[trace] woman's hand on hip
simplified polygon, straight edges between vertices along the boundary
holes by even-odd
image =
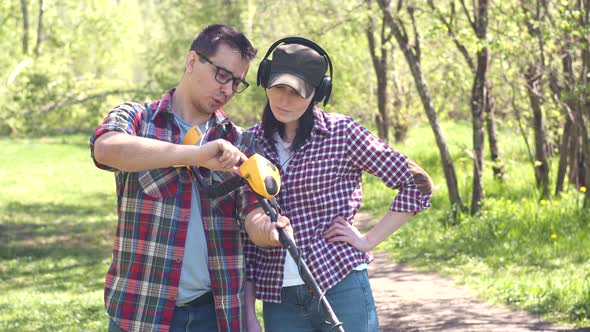
[[[374,248],[370,244],[366,236],[361,233],[356,227],[346,221],[342,217],[338,216],[333,220],[331,225],[324,233],[324,238],[331,242],[345,242],[351,245],[358,250],[362,252],[367,252]]]

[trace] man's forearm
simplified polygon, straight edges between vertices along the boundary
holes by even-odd
[[[255,299],[256,301],[255,292],[255,285],[254,283],[250,281],[246,281],[245,286],[245,312],[247,316],[247,317],[256,316],[255,309]]]
[[[176,144],[143,137],[134,136],[118,132],[109,132],[99,137],[96,141],[94,147],[94,152],[96,160],[101,163],[120,170],[127,171],[137,171],[167,167],[178,165],[195,165],[207,159],[209,153],[213,155],[212,151],[207,151],[211,147],[206,148],[202,147]]]

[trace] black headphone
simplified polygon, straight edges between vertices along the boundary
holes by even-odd
[[[313,102],[323,102],[324,107],[330,98],[332,87],[332,82],[333,70],[332,63],[326,51],[314,42],[302,37],[286,37],[275,42],[268,50],[260,64],[258,69],[257,80],[257,85],[267,88],[269,79],[272,60],[268,59],[269,55],[281,44],[297,44],[309,47],[317,52],[326,59],[329,69],[329,76],[324,75],[324,76],[320,84],[316,87],[316,91]]]

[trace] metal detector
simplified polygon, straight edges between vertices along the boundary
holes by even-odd
[[[215,186],[208,186],[200,173],[198,167],[193,166],[187,167],[201,189],[210,197],[219,197],[227,194],[246,184],[248,184],[257,196],[258,200],[266,215],[270,216],[271,222],[277,222],[278,216],[268,200],[273,198],[279,193],[281,184],[279,171],[275,165],[259,154],[255,154],[246,161],[242,163],[239,167],[240,176],[235,176]],[[293,241],[285,232],[282,228],[277,228],[280,242],[288,251],[298,266],[300,276],[312,292],[319,302],[329,320],[326,323],[330,325],[332,330],[337,331],[344,332],[343,323],[339,321],[324,294],[312,275],[308,267],[301,257],[299,250]],[[202,134],[197,125],[186,134],[183,140],[183,144],[190,145],[196,144],[201,138]]]

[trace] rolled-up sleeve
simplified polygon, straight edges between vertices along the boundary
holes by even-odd
[[[430,207],[430,201],[432,194],[432,190],[425,190],[425,186],[418,186],[413,173],[409,165],[413,163],[404,155],[390,147],[373,135],[366,129],[351,119],[347,127],[348,136],[347,141],[348,156],[351,157],[352,165],[381,179],[386,186],[390,188],[399,190],[390,207],[390,211],[418,213],[422,210]],[[417,168],[422,171],[419,175],[424,176],[430,179],[426,173],[419,167]]]
[[[143,114],[143,106],[136,103],[125,103],[116,107],[108,113],[104,120],[96,129],[93,135],[91,136],[89,145],[92,159],[98,168],[111,171],[117,171],[114,168],[97,162],[94,152],[94,148],[96,140],[103,135],[109,132],[119,132],[131,135],[137,135],[138,126],[141,122],[141,118]]]

